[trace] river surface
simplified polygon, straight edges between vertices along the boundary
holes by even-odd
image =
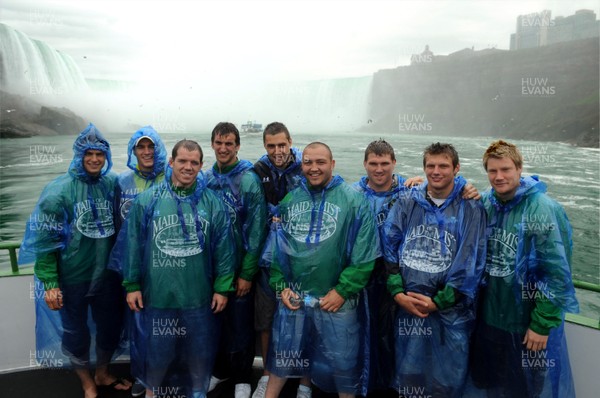
[[[581,148],[565,144],[514,140],[521,150],[525,159],[524,175],[537,174],[548,186],[548,194],[563,205],[572,224],[574,248],[573,261],[573,277],[580,280],[600,284],[600,238],[599,234],[600,206],[600,153],[597,149]],[[53,179],[66,171],[72,158],[72,144],[75,136],[0,139],[0,241],[20,241],[24,231],[25,222],[32,210],[44,186]],[[459,153],[461,166],[460,173],[481,191],[490,189],[481,161],[482,154],[493,138],[438,137],[426,134],[414,135],[397,135],[358,132],[318,133],[293,133],[294,145],[303,148],[308,142],[321,141],[331,146],[336,161],[335,172],[349,182],[357,181],[364,173],[363,162],[364,150],[368,143],[381,137],[391,143],[396,151],[397,163],[396,172],[404,176],[424,175],[422,168],[422,152],[425,146],[437,141],[453,143]],[[175,142],[183,138],[198,140],[204,151],[204,171],[214,163],[214,156],[210,147],[210,131],[186,134],[162,134],[169,152]],[[114,171],[119,172],[126,170],[126,148],[131,133],[110,132],[105,134],[111,145]],[[239,157],[255,162],[263,153],[262,134],[242,134],[242,144]],[[600,297],[578,291],[583,313],[597,318],[600,311]],[[8,255],[4,251],[0,256],[0,269],[8,268]]]

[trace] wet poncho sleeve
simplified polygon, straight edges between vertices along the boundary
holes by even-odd
[[[530,329],[539,334],[546,335],[550,334],[550,329],[558,327],[562,322],[562,311],[577,312],[578,308],[571,277],[572,230],[564,209],[554,201],[545,195],[538,194],[535,201],[532,201],[531,209],[532,213],[524,220],[523,230],[525,239],[524,244],[531,247],[529,259],[529,274],[534,276],[536,286],[543,294],[535,296],[535,305],[531,313]]]
[[[112,254],[111,265],[114,263],[114,259],[120,255],[127,257],[122,260],[124,266],[118,266],[123,273],[123,285],[128,293],[141,290],[141,272],[143,257],[141,254],[144,243],[147,242],[147,222],[144,215],[144,207],[137,198],[131,208],[123,228],[120,233],[116,244]],[[122,253],[118,249],[123,245]]]
[[[364,261],[368,258],[363,254],[379,247],[379,240],[376,227],[370,206],[366,198],[362,198],[362,204],[357,209],[358,213],[355,218],[354,224],[351,229],[351,234],[348,245],[351,251],[350,258],[350,264],[341,272],[338,284],[333,288],[345,299],[356,294],[366,286],[375,265],[375,259]],[[376,256],[375,251],[371,257]]]
[[[403,240],[402,225],[406,223],[406,214],[403,208],[397,200],[389,211],[384,225],[383,242],[384,261],[387,277],[387,289],[393,297],[399,293],[404,293],[404,284],[398,267],[399,261],[398,251]]]
[[[213,288],[215,292],[222,295],[226,295],[231,292],[236,291],[233,284],[234,278],[234,254],[235,250],[233,245],[234,239],[233,233],[229,219],[229,214],[223,205],[218,202],[216,195],[211,195],[214,197],[216,210],[213,211],[210,236],[211,234],[211,253],[213,253],[213,269],[214,277]]]
[[[257,175],[252,171],[248,171],[242,177],[240,189],[243,193],[244,213],[243,232],[245,249],[246,253],[243,257],[241,271],[238,277],[251,282],[258,271],[258,265],[266,235],[265,225],[266,225],[267,210],[262,187]]]
[[[59,287],[58,268],[58,253],[54,252],[51,252],[40,256],[36,259],[34,267],[34,273],[42,283],[43,282],[45,290],[53,289]]]

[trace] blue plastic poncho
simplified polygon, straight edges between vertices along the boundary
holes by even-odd
[[[474,300],[484,267],[486,223],[485,211],[479,202],[464,199],[459,195],[466,182],[462,177],[456,177],[452,191],[444,203],[438,207],[427,200],[427,184],[410,191],[410,195],[403,196],[395,203],[385,223],[385,260],[391,274],[388,279],[388,288],[393,295],[404,292],[415,292],[431,297],[438,309],[424,318],[419,318],[398,307],[396,317],[396,374],[393,386],[401,394],[410,395],[420,391],[421,395],[456,397],[461,396],[466,378],[468,358],[468,341],[475,317]]]
[[[214,292],[227,296],[232,289],[234,248],[231,244],[232,235],[228,212],[219,198],[206,186],[202,177],[189,189],[176,189],[167,175],[168,179],[138,195],[120,232],[109,265],[123,274],[123,282],[128,292],[141,291],[144,307],[140,312],[135,312],[131,338],[132,374],[153,391],[176,391],[181,395],[206,394],[218,343],[220,324],[210,308]]]
[[[303,304],[299,310],[291,311],[279,301],[273,324],[272,339],[266,366],[270,372],[281,377],[298,376],[309,376],[318,387],[326,391],[359,394],[366,394],[368,379],[368,313],[360,293],[369,279],[377,252],[377,232],[369,204],[363,196],[344,183],[341,177],[335,176],[323,191],[312,191],[304,181],[300,187],[290,192],[280,204],[282,223],[273,223],[271,234],[275,234],[271,248],[271,286],[279,293],[288,287],[298,294]],[[320,311],[318,301],[334,288],[346,301],[337,313]]]
[[[252,282],[258,270],[258,263],[266,233],[266,207],[261,184],[256,174],[252,170],[252,164],[248,161],[242,160],[221,170],[216,163],[206,174],[207,184],[227,206],[233,229],[236,252],[234,263],[237,278]],[[242,296],[232,295],[223,314],[223,334],[219,349],[218,358],[214,371],[220,378],[229,377],[232,373],[241,378],[250,377],[254,352],[254,289],[247,294]]]
[[[238,260],[237,264],[239,276],[247,280],[251,281],[258,270],[258,261],[266,233],[265,229],[266,221],[266,207],[260,182],[256,174],[251,171],[253,167],[249,161],[241,160],[230,169],[223,172],[219,172],[216,165],[206,173],[207,186],[215,191],[224,202],[229,210],[236,243]]]
[[[378,246],[379,253],[372,275],[365,289],[368,299],[371,343],[370,352],[370,373],[369,390],[383,390],[388,388],[392,381],[394,358],[394,332],[393,323],[396,305],[386,288],[386,276],[382,244]],[[383,226],[389,212],[399,195],[408,190],[404,186],[405,178],[394,173],[392,187],[387,191],[376,192],[368,184],[368,177],[364,176],[357,182],[352,185],[354,189],[362,193],[368,199],[375,218],[381,244],[383,240]]]
[[[290,163],[283,170],[274,166],[267,155],[263,155],[254,165],[254,170],[261,181],[267,206],[267,228],[270,227],[274,216],[280,217],[279,204],[287,193],[298,187],[304,179],[302,172],[301,163],[302,152],[298,149],[293,147],[290,148],[292,158]],[[274,235],[268,234],[265,243],[259,264],[261,268],[258,281],[263,291],[275,301],[275,292],[270,288],[269,283],[270,272],[269,271],[270,260],[269,256],[270,250],[268,249],[272,244],[269,239]],[[263,262],[262,258],[267,258]]]
[[[123,297],[117,276],[105,269],[114,239],[113,205],[116,175],[110,171],[110,146],[94,125],[90,124],[77,138],[73,146],[74,154],[68,173],[57,178],[45,187],[36,206],[27,223],[24,238],[19,254],[19,264],[28,264],[35,261],[36,337],[36,355],[60,359],[62,365],[86,366],[96,361],[97,354],[99,364],[106,364],[119,344],[122,331],[121,317],[123,305]],[[100,150],[106,155],[106,161],[99,176],[89,175],[84,168],[83,160],[87,150]],[[44,301],[44,290],[59,288],[63,301],[63,307],[58,311],[51,311]],[[90,341],[94,342],[90,353]],[[93,320],[88,311],[90,307]]]
[[[572,230],[563,208],[545,194],[547,187],[534,176],[522,178],[514,199],[501,203],[492,190],[484,195],[484,201],[491,229],[487,244],[485,286],[481,291],[480,308],[481,315],[475,336],[474,351],[479,354],[474,357],[472,368],[473,378],[477,386],[495,391],[501,396],[550,397],[575,397],[564,332],[564,312],[579,312],[571,275]],[[527,329],[548,337],[547,350],[531,351],[525,349],[522,342]]]
[[[167,163],[167,151],[163,142],[157,132],[150,126],[145,126],[136,131],[129,140],[128,147],[128,155],[127,166],[130,170],[125,171],[118,176],[118,187],[116,195],[119,207],[120,222],[124,221],[131,205],[137,195],[157,183],[161,182],[164,178],[164,174]],[[143,174],[138,168],[138,162],[135,153],[135,148],[136,142],[142,137],[147,137],[151,138],[154,144],[154,162],[152,171]]]

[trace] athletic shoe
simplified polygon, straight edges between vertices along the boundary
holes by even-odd
[[[269,378],[269,376],[267,375],[263,375],[259,380],[256,389],[252,395],[252,398],[264,398],[265,396],[267,386]]]
[[[144,395],[146,391],[146,388],[142,385],[140,381],[136,379],[131,389],[131,395],[134,397],[138,397]]]
[[[208,392],[210,392],[214,390],[217,386],[219,384],[228,379],[224,378],[226,379],[220,379],[213,376],[211,376]]]
[[[298,388],[296,398],[311,398],[312,396],[312,392],[311,388],[300,384]]]
[[[240,383],[235,385],[235,398],[250,398],[251,394],[251,386],[252,385],[243,383],[245,384]]]

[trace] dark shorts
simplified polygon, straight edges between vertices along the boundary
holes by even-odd
[[[265,292],[265,288],[259,283],[256,284],[255,302],[255,306],[254,327],[257,332],[271,331],[275,311],[278,302],[273,298],[269,292]]]
[[[62,340],[62,351],[70,359],[73,366],[78,367],[87,367],[90,362],[90,353],[91,335],[95,333],[95,349],[99,360],[98,366],[106,365],[119,344],[123,331],[124,295],[116,274],[110,273],[93,291],[90,287],[90,282],[61,286],[64,304],[59,312],[62,322],[63,331]],[[94,321],[89,323],[89,313]],[[90,330],[90,326],[95,327],[95,330]]]

